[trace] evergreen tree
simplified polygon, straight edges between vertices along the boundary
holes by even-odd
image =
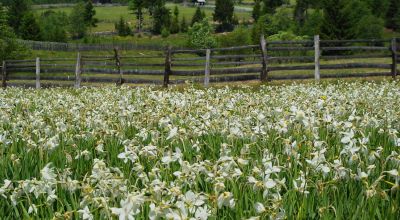
[[[18,35],[20,35],[19,31],[22,29],[20,27],[24,16],[30,12],[30,6],[27,0],[11,0],[10,4],[8,6],[8,20],[9,24],[14,30],[14,32]]]
[[[253,21],[257,21],[261,14],[261,4],[260,0],[255,0],[255,2],[252,13],[252,18],[255,20]]]
[[[19,43],[16,40],[16,36],[11,27],[9,26],[7,17],[8,17],[6,12],[3,6],[0,3],[0,56],[0,60],[15,59],[21,58],[25,55],[27,50]]]
[[[361,36],[365,35],[369,35],[371,33],[380,33],[382,28],[376,29],[378,25],[375,24],[370,26],[366,26],[364,21],[362,20],[367,19],[371,22],[371,16],[378,20],[379,19],[372,15],[371,9],[367,6],[366,2],[358,0],[325,0],[323,5],[324,15],[323,24],[321,28],[321,34],[324,39],[355,39]],[[363,33],[360,28],[363,24]],[[377,37],[381,37],[375,34],[373,34]]]
[[[201,8],[200,10],[200,6],[199,8],[198,6],[192,18],[191,25],[192,27],[194,23],[202,21],[205,17],[204,13],[203,15]]]
[[[370,9],[372,9],[372,13],[377,17],[381,18],[385,18],[386,14],[387,10],[388,12],[389,2],[391,0],[367,0],[367,3]]]
[[[280,7],[281,6],[285,3],[284,0],[263,0],[263,12],[264,14],[268,13],[269,14],[273,14],[275,12],[276,8]]]
[[[88,23],[86,21],[84,16],[85,14],[85,5],[83,2],[79,2],[81,3],[76,4],[73,9],[69,17],[69,21],[70,25],[69,32],[70,33],[72,38],[74,39],[78,39],[82,38],[86,35],[88,27]]]
[[[137,30],[140,34],[141,33],[144,19],[143,12],[143,11],[146,6],[146,1],[144,0],[131,0],[129,4],[129,10],[130,10],[136,15],[137,21]]]
[[[180,26],[180,30],[183,34],[184,33],[188,31],[188,24],[187,24],[185,16],[184,18],[183,16],[181,22]]]
[[[98,21],[99,20],[94,17],[96,13],[96,12],[93,5],[92,0],[85,0],[85,4],[84,19],[88,26],[92,27],[96,27],[98,22]]]
[[[226,31],[230,31],[233,29],[234,19],[234,5],[233,0],[216,0],[216,3],[214,12],[213,17],[214,21],[216,21],[220,23],[217,27],[217,31],[220,32]]]
[[[297,0],[294,12],[294,17],[297,23],[300,27],[305,24],[304,23],[306,18],[306,13],[309,6],[309,0]]]
[[[153,21],[153,33],[158,34],[160,34],[163,28],[169,28],[171,24],[171,21],[170,10],[165,7],[165,1],[163,0],[157,0],[153,9],[153,15],[152,13]]]
[[[33,40],[37,41],[41,40],[40,26],[39,25],[33,13],[29,13],[25,14],[21,21],[21,23],[19,29],[19,33],[21,38],[28,40]]]
[[[170,29],[170,33],[175,34],[173,33],[178,33],[180,31],[179,22],[179,10],[177,6],[175,6],[173,14],[174,14],[174,15],[171,25]]]
[[[386,27],[395,30],[400,30],[400,1],[396,0],[390,0],[389,7],[386,14]]]
[[[115,28],[119,36],[128,36],[132,34],[132,31],[130,27],[129,26],[129,25],[122,16],[121,16],[119,20],[115,25]]]

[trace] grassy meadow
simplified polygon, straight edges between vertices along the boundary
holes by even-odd
[[[121,16],[126,20],[130,22],[134,25],[136,24],[136,16],[132,12],[128,10],[128,6],[95,6],[96,14],[95,18],[99,20],[97,27],[92,28],[91,31],[95,32],[114,31],[114,24],[119,20]],[[189,25],[195,12],[196,7],[190,6],[184,6],[180,4],[171,3],[167,3],[165,6],[173,12],[175,6],[178,6],[179,10],[179,19],[180,21],[184,16]],[[57,8],[43,9],[37,9],[35,10],[37,14],[40,14],[47,10],[51,10],[64,12],[68,14],[72,11],[72,7],[55,7]],[[247,21],[251,20],[251,12],[242,12],[240,11],[235,13],[238,19],[242,21]],[[208,19],[212,21],[213,12],[213,8],[204,7],[203,9]],[[144,28],[149,28],[151,25],[151,20],[147,12],[144,19]]]

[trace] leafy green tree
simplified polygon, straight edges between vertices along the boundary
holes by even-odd
[[[202,21],[205,17],[205,15],[200,8],[201,7],[197,7],[197,8],[192,18],[191,25],[191,27],[194,23]]]
[[[21,28],[20,27],[22,23],[22,21],[25,15],[29,13],[31,10],[28,0],[11,0],[11,1],[8,6],[8,19],[9,25],[13,28],[15,33],[20,36],[20,32]]]
[[[267,14],[268,17],[269,15],[269,21],[266,26],[266,30],[265,32],[268,36],[271,35],[276,34],[281,31],[287,32],[292,30],[293,29],[295,25],[293,19],[293,8],[283,6],[276,9],[274,14],[272,15]]]
[[[220,23],[217,27],[217,32],[229,31],[233,30],[233,26],[235,22],[234,15],[234,4],[233,0],[216,0],[214,13],[213,16],[214,21],[216,21]]]
[[[259,44],[260,42],[260,37],[263,33],[265,36],[265,32],[267,24],[268,23],[270,22],[269,17],[270,19],[270,15],[266,15],[268,14],[260,16],[256,23],[255,22],[251,30],[251,37],[253,44]]]
[[[257,21],[261,14],[261,1],[259,0],[255,0],[255,5],[254,3],[252,14],[252,18],[255,20],[253,21]]]
[[[40,17],[39,21],[41,29],[41,36],[42,40],[46,41],[59,42],[66,42],[67,40],[67,31],[66,31],[68,24],[68,17],[66,13],[62,12],[55,12],[51,10],[47,11],[45,11]]]
[[[146,6],[146,1],[144,0],[131,0],[129,3],[129,10],[130,10],[136,15],[137,23],[137,30],[140,34],[141,33],[143,25],[144,18],[144,14],[143,12]]]
[[[163,0],[157,0],[154,7],[152,16],[153,18],[153,33],[158,34],[160,34],[163,28],[169,28],[171,24],[171,19],[170,10],[165,7],[165,1]]]
[[[76,4],[73,9],[69,17],[70,24],[69,28],[69,32],[72,38],[74,39],[78,39],[82,38],[86,35],[88,28],[88,24],[85,20],[84,13],[85,15],[85,5],[83,2],[79,2],[81,3]]]
[[[386,14],[386,27],[395,30],[400,30],[400,1],[396,0],[390,0],[389,7]]]
[[[303,25],[297,24],[296,29],[296,33],[299,35],[305,35],[310,36],[319,35],[320,33],[321,28],[323,20],[323,15],[321,11],[322,10],[317,9],[307,15],[306,17]]]
[[[88,26],[92,27],[96,27],[98,22],[98,20],[99,19],[95,18],[96,12],[93,5],[92,0],[85,0],[85,4],[84,19]]]
[[[41,40],[40,26],[39,25],[33,13],[31,12],[26,14],[25,14],[22,19],[21,22],[19,29],[19,33],[21,37],[22,38],[28,40],[33,40],[37,41]]]
[[[172,20],[170,29],[170,33],[173,33],[174,34],[179,32],[180,31],[179,16],[179,10],[177,6],[175,6],[173,14],[174,14],[174,16]]]
[[[19,43],[16,40],[16,36],[12,29],[9,25],[8,23],[7,14],[3,6],[0,3],[0,56],[0,60],[15,59],[21,58],[25,56],[27,54],[28,50]]]
[[[208,23],[207,19],[203,19],[203,21],[195,23],[192,27],[189,28],[188,33],[188,46],[192,48],[201,49],[213,48],[217,46],[217,42],[216,40],[212,34],[213,30],[209,23]]]

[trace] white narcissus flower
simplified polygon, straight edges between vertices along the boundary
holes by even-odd
[[[399,177],[399,173],[398,170],[394,169],[393,170],[387,171],[385,172],[395,177]]]
[[[93,220],[93,216],[90,211],[88,207],[89,206],[85,206],[85,208],[80,210],[78,210],[78,213],[82,214],[81,215],[83,220]]]
[[[179,128],[175,127],[171,129],[169,133],[169,134],[166,139],[168,140],[174,138],[178,133],[178,129]]]
[[[266,210],[263,204],[259,202],[256,202],[254,206],[257,214],[260,214],[266,211]]]
[[[38,211],[36,206],[37,205],[33,204],[29,206],[28,210],[28,214],[30,214],[34,213],[36,215]]]
[[[232,208],[234,208],[235,204],[235,199],[234,201],[233,194],[230,192],[224,192],[220,194],[217,200],[217,204],[219,208],[222,208],[224,206]]]
[[[119,220],[124,220],[128,219],[129,220],[134,220],[135,218],[134,216],[140,213],[140,209],[142,205],[144,202],[144,198],[142,194],[130,194],[126,199],[122,199],[120,202],[121,208],[117,208],[115,207],[111,208],[112,213],[118,216]]]
[[[205,207],[198,207],[196,210],[195,215],[195,219],[198,220],[207,220],[210,215],[210,211],[208,210],[207,206],[203,206]]]
[[[54,167],[51,167],[51,165],[53,164],[49,163],[40,171],[42,179],[45,181],[54,183],[55,181],[56,183],[56,178],[57,176],[54,171]]]

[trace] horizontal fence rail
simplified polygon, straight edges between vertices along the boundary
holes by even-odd
[[[13,86],[25,86],[39,88],[55,86],[78,88],[85,85],[114,83],[118,85],[127,84],[158,84],[166,87],[170,84],[184,83],[188,81],[202,83],[206,86],[214,82],[226,82],[252,80],[268,81],[275,80],[295,80],[337,78],[360,77],[385,77],[390,76],[395,79],[398,72],[397,64],[400,60],[399,52],[400,44],[399,39],[384,40],[378,39],[364,40],[320,40],[319,36],[315,36],[313,41],[273,41],[269,42],[261,35],[259,44],[222,48],[198,49],[172,48],[173,47],[162,48],[155,46],[143,46],[128,44],[85,45],[27,41],[20,41],[34,49],[43,50],[77,51],[76,57],[54,58],[40,58],[21,60],[4,60],[1,67],[2,87]],[[109,55],[89,54],[85,51],[103,51]],[[151,51],[144,53],[143,50]]]

